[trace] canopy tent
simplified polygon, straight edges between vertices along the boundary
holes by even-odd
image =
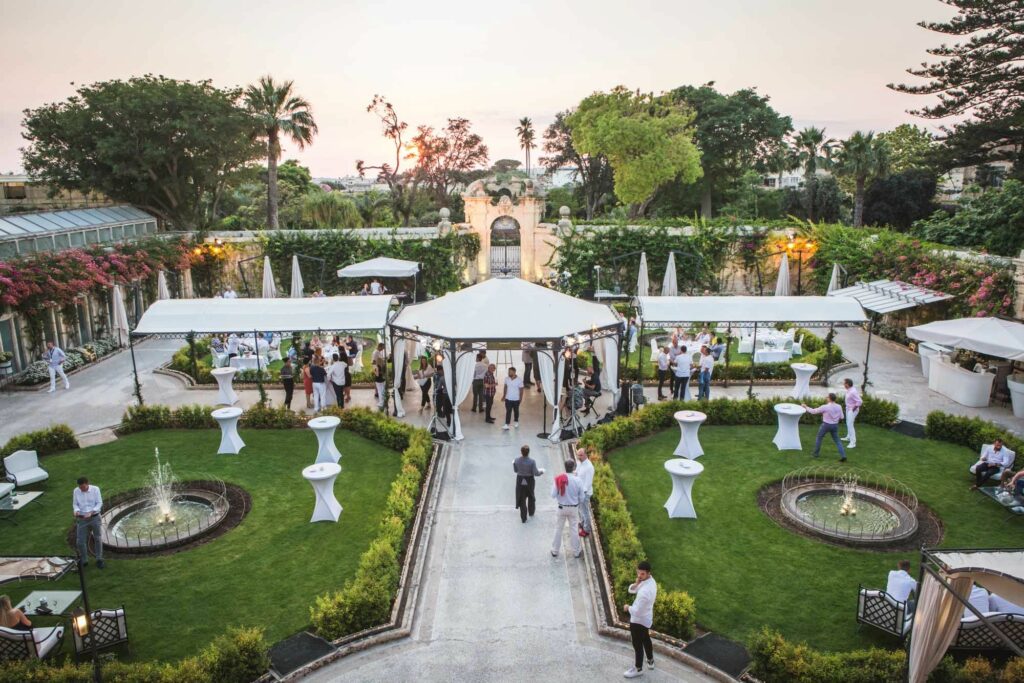
[[[262,282],[262,294],[263,298],[276,298],[278,295],[277,288],[273,276],[271,264],[269,256],[264,256]]]
[[[406,306],[391,318],[390,325],[396,372],[400,373],[408,342],[423,342],[430,338],[435,339],[435,350],[442,351],[445,387],[452,402],[454,438],[462,439],[458,406],[467,391],[475,354],[469,342],[521,342],[531,344],[536,348],[544,395],[555,410],[555,419],[551,429],[552,439],[560,434],[558,410],[562,387],[555,382],[562,349],[583,343],[602,344],[601,352],[615,362],[606,362],[603,373],[613,394],[617,392],[618,364],[618,346],[623,330],[622,318],[608,306],[582,300],[517,278],[495,278],[430,301]],[[404,415],[400,392],[395,391],[395,415]],[[401,383],[396,373],[396,388]]]
[[[976,549],[922,550],[920,596],[914,613],[914,624],[910,637],[907,680],[913,683],[924,683],[943,657],[955,637],[965,609],[972,614],[1001,641],[1019,656],[1024,656],[1024,651],[991,624],[985,613],[978,610],[969,600],[973,584],[978,584],[1009,602],[1024,605],[1024,549]]]
[[[775,291],[775,296],[790,296],[790,275],[788,257],[788,253],[783,253],[780,264]]]
[[[342,278],[393,277],[393,278],[414,277],[420,270],[419,263],[386,257],[378,257],[365,261],[345,266],[337,271],[337,277]]]
[[[920,341],[937,343],[946,346],[965,349],[988,355],[1016,361],[1024,361],[1024,324],[1013,321],[990,317],[983,318],[966,318],[933,322],[918,326],[908,327],[906,331],[909,338]]]

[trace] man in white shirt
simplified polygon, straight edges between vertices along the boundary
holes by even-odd
[[[668,348],[668,352],[670,360],[670,370],[674,371],[674,367],[677,359],[680,354],[685,353],[685,346],[684,346],[673,338],[673,342]],[[669,393],[674,399],[675,397],[677,382],[676,376],[673,371],[669,379],[670,379]]]
[[[673,398],[676,400],[689,400],[690,398],[688,387],[689,378],[691,374],[692,370],[690,359],[686,352],[688,348],[681,346],[679,354],[675,356],[672,363],[673,375]]]
[[[106,566],[103,558],[102,529],[100,512],[102,508],[102,497],[99,487],[91,485],[86,477],[80,477],[77,481],[77,486],[73,492],[73,512],[76,523],[77,546],[81,568],[88,565],[88,539],[92,536],[94,554],[96,558],[98,568],[102,569]]]
[[[237,293],[233,289],[233,288],[229,286],[226,289],[224,293],[223,298],[228,299],[237,299]]]
[[[672,359],[669,352],[669,347],[665,345],[662,349],[657,358],[658,386],[658,400],[664,400],[667,398],[663,392],[663,387],[665,380],[670,378],[671,374],[670,367]]]
[[[576,457],[578,462],[576,473],[581,485],[583,494],[579,506],[580,528],[582,536],[587,537],[592,530],[590,500],[593,494],[593,481],[595,472],[593,463],[589,459],[589,454],[584,448],[577,448]]]
[[[579,478],[574,474],[576,462],[570,458],[564,462],[566,473],[556,476],[550,496],[555,499],[558,506],[556,526],[551,552],[552,557],[557,557],[561,547],[563,528],[568,525],[570,531],[570,540],[574,556],[578,558],[582,553],[582,546],[579,534],[576,532],[575,523],[578,518],[578,509],[583,492]]]
[[[49,393],[55,393],[56,377],[58,375],[63,379],[65,390],[70,389],[70,384],[67,376],[63,368],[66,357],[65,353],[51,341],[47,341],[46,346],[46,350],[42,355],[43,360],[46,362],[50,379],[50,384]]]
[[[653,667],[653,644],[649,634],[653,619],[654,604],[657,597],[657,585],[651,574],[651,565],[646,561],[640,561],[637,566],[637,580],[628,587],[628,592],[637,596],[632,605],[624,605],[624,610],[630,614],[630,631],[635,657],[635,665],[625,672],[625,678],[634,678],[642,676],[645,653],[648,667]]]
[[[916,593],[917,589],[917,583],[910,573],[911,565],[909,561],[901,559],[898,563],[898,569],[889,572],[887,583],[886,592],[896,600],[902,603],[906,603],[912,593]]]
[[[472,389],[473,399],[471,412],[484,412],[484,376],[486,375],[489,363],[485,351],[480,351],[477,355],[474,367],[474,374],[472,384]]]
[[[701,356],[699,364],[699,379],[698,400],[709,400],[710,396],[710,383],[715,361],[709,348],[706,344],[701,346]]]
[[[238,356],[240,340],[236,333],[230,333],[226,345],[226,350],[228,355],[228,359]]]
[[[974,467],[976,481],[972,489],[977,489],[988,481],[991,477],[1009,467],[1012,461],[1009,451],[1005,447],[1001,439],[995,439],[991,446],[986,446],[982,452],[979,460]]]
[[[370,293],[373,295],[380,295],[384,293],[384,288],[381,282],[375,278],[370,285]]]
[[[344,390],[346,382],[346,375],[347,363],[341,360],[338,353],[332,354],[333,362],[327,373],[327,380],[332,384],[336,397],[338,408],[344,408]]]
[[[514,416],[514,421],[511,426],[518,427],[520,403],[524,386],[523,379],[517,376],[516,368],[510,367],[508,371],[508,377],[505,378],[502,399],[505,405],[505,422],[502,429],[507,431],[510,427],[510,422]]]

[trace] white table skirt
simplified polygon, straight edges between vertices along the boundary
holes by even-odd
[[[800,405],[788,403],[780,403],[774,407],[778,420],[778,429],[773,441],[779,450],[802,450],[799,431],[799,419],[806,412]]]
[[[791,350],[765,348],[756,350],[754,354],[754,363],[762,363],[785,362],[789,360],[792,356]]]
[[[305,479],[309,481],[314,491],[316,502],[310,522],[326,521],[337,522],[343,509],[334,494],[333,490],[335,481],[341,470],[340,466],[334,463],[317,463],[303,469],[302,474]]]
[[[315,463],[337,463],[342,457],[334,442],[335,431],[341,422],[337,416],[324,416],[310,419],[306,425],[315,432],[318,442],[318,451]]]
[[[256,370],[257,368],[266,369],[269,364],[269,360],[265,357],[258,358],[255,356],[247,357],[237,356],[230,359],[229,366],[241,370]]]
[[[237,371],[235,368],[228,367],[226,368],[215,368],[210,372],[217,382],[219,388],[217,403],[224,405],[232,405],[238,401],[238,396],[234,391],[232,386],[233,378]]]
[[[227,407],[212,411],[211,415],[220,425],[222,437],[218,450],[218,454],[238,454],[245,445],[237,430],[238,421],[243,412],[241,408],[235,407]]]
[[[796,378],[794,388],[793,397],[798,399],[805,398],[810,395],[810,380],[812,376],[817,369],[816,365],[805,363],[794,363],[789,366],[793,369]]]
[[[956,402],[969,407],[983,407],[988,406],[995,375],[989,372],[977,373],[966,370],[951,362],[943,355],[931,355],[930,360],[928,384],[930,389],[950,398]]]
[[[680,427],[681,434],[679,443],[673,454],[685,458],[696,459],[705,453],[699,441],[698,434],[699,427],[707,418],[706,413],[695,411],[678,411],[673,415]]]
[[[666,462],[664,466],[670,475],[673,486],[671,495],[664,505],[670,518],[697,518],[692,499],[692,488],[696,477],[700,475],[704,468],[700,463],[685,459],[674,459]]]

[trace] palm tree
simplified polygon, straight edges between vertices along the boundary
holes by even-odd
[[[535,148],[535,132],[532,121],[529,117],[523,117],[516,128],[517,135],[519,140],[521,149],[525,149],[525,164],[528,177],[530,173],[530,167],[531,149]]]
[[[797,152],[797,157],[804,169],[805,183],[805,190],[807,198],[808,218],[813,221],[815,216],[814,205],[816,186],[816,175],[819,168],[826,169],[831,166],[831,156],[835,141],[825,137],[825,130],[811,126],[801,130],[794,138],[793,142]]]
[[[370,190],[356,197],[355,202],[356,207],[360,215],[364,227],[376,227],[376,222],[382,211],[390,206],[390,199],[386,195],[375,190]]]
[[[853,178],[855,182],[855,199],[853,223],[855,227],[861,226],[863,222],[864,199],[866,182],[870,179],[887,174],[889,166],[889,153],[887,145],[883,140],[874,137],[874,132],[863,133],[857,130],[848,140],[842,141],[837,157],[837,171],[841,174]]]
[[[260,77],[258,84],[249,86],[244,93],[245,104],[255,118],[258,136],[266,139],[268,164],[267,228],[279,229],[278,212],[277,164],[281,154],[281,136],[287,137],[301,149],[310,143],[318,131],[309,102],[293,93],[293,81],[277,83],[269,76]]]

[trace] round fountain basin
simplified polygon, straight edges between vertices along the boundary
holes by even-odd
[[[230,508],[225,494],[184,485],[175,490],[170,502],[169,515],[164,513],[152,499],[142,492],[121,502],[102,513],[104,546],[121,552],[147,552],[155,549],[166,548],[190,542],[216,528],[225,518]]]
[[[797,525],[815,534],[857,545],[885,544],[905,539],[917,532],[918,524],[916,514],[899,497],[858,484],[853,491],[852,509],[843,510],[844,492],[842,483],[817,481],[795,485],[784,491],[780,499],[780,505],[784,514]]]

